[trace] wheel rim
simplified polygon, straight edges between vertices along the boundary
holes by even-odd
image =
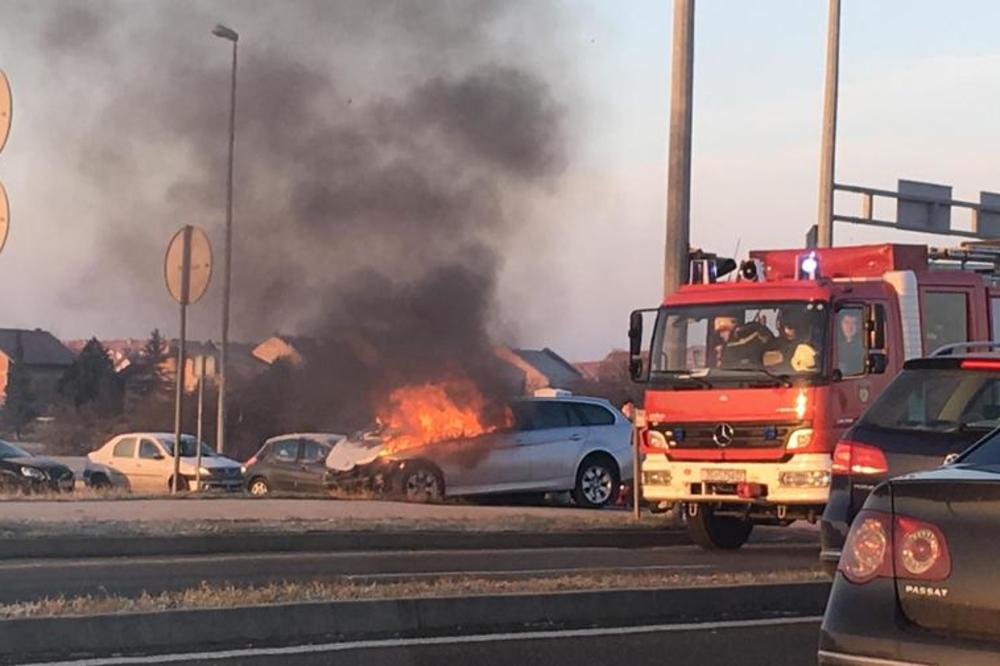
[[[421,469],[408,476],[406,482],[406,494],[408,498],[413,499],[421,498],[425,497],[435,499],[440,496],[440,487],[437,477],[430,471]]]
[[[251,495],[259,496],[267,494],[268,490],[267,484],[261,480],[256,480],[251,484],[250,491]]]
[[[613,492],[614,480],[609,470],[602,466],[595,465],[586,468],[582,476],[581,483],[581,488],[586,499],[594,504],[602,504],[608,501]]]

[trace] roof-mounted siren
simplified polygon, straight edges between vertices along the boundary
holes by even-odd
[[[765,281],[765,267],[762,261],[755,259],[749,259],[742,262],[740,265],[739,279],[744,281],[761,282]]]
[[[801,255],[797,259],[797,279],[802,280],[816,280],[821,277],[820,262],[814,251]]]
[[[718,278],[725,276],[737,268],[736,260],[729,258],[721,258],[716,255],[705,253],[699,250],[690,253],[689,270],[689,284],[708,284],[717,282]]]

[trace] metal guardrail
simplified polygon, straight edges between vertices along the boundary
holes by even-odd
[[[861,215],[842,215],[835,212],[831,218],[835,221],[903,230],[980,239],[989,238],[1000,239],[1000,203],[996,203],[998,196],[990,193],[983,193],[984,199],[991,198],[987,201],[975,202],[936,196],[923,195],[915,192],[903,192],[839,183],[834,185],[835,192],[843,192],[861,195]],[[886,198],[906,203],[927,205],[927,224],[917,224],[907,220],[881,220],[874,217],[874,203],[876,198]],[[971,229],[955,229],[950,226],[950,208],[959,208],[968,209],[971,214]],[[948,212],[949,227],[945,228],[933,221],[941,219],[940,214]],[[915,185],[937,186],[929,183]]]

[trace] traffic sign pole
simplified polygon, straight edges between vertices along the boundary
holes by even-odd
[[[164,260],[164,276],[168,292],[180,304],[180,326],[177,361],[174,432],[175,440],[172,491],[175,495],[180,489],[180,466],[184,388],[185,384],[187,306],[198,301],[207,290],[212,271],[212,253],[210,241],[202,229],[185,224],[174,236],[168,246]]]
[[[174,446],[173,493],[177,494],[180,488],[180,463],[182,444],[182,421],[185,372],[187,309],[190,296],[191,260],[191,242],[193,229],[192,225],[186,225],[182,231],[182,241],[183,245],[181,271],[180,304],[180,327],[178,347],[176,379],[174,434]]]

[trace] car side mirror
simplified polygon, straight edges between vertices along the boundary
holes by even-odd
[[[877,352],[872,352],[867,355],[866,368],[868,374],[883,374],[886,372],[888,365],[887,357],[885,353]]]
[[[831,374],[831,380],[834,384],[843,380],[843,372],[839,368],[835,368]]]
[[[165,456],[161,453],[157,453],[153,455],[153,459],[156,460],[164,460]]]

